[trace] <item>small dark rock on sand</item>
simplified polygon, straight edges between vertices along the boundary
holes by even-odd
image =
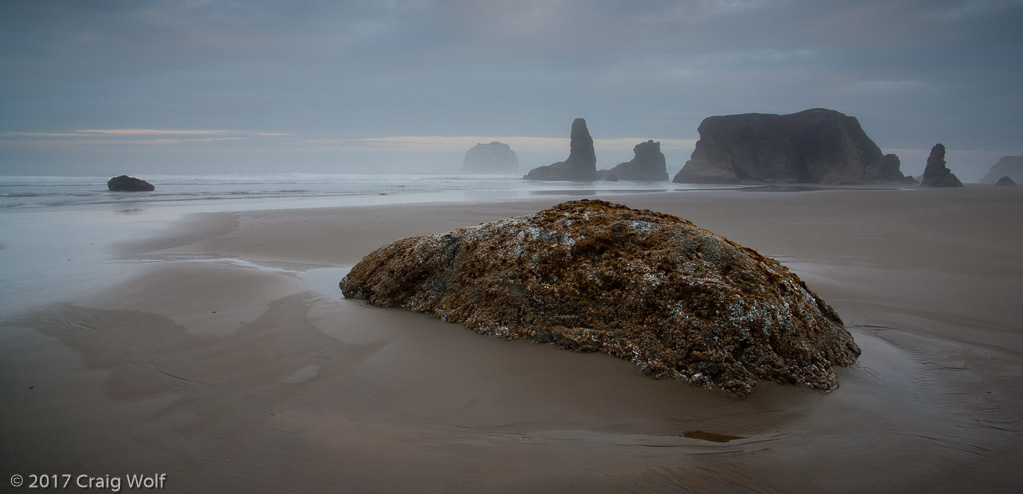
[[[110,179],[107,184],[110,191],[126,192],[147,191],[155,191],[155,186],[144,180],[143,180],[125,175],[121,175]]]

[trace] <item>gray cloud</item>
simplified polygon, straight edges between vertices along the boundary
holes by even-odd
[[[708,115],[754,111],[786,113],[823,105],[856,116],[883,148],[923,149],[940,140],[954,150],[1019,151],[1023,42],[1017,27],[1023,15],[1022,1],[861,1],[821,2],[802,0],[605,1],[561,0],[502,2],[454,1],[248,2],[157,1],[40,2],[12,0],[0,4],[0,132],[66,132],[84,129],[196,129],[305,134],[345,139],[396,136],[562,136],[572,118],[584,115],[596,137],[645,136],[694,140],[699,122]],[[8,135],[0,143],[18,160],[34,159]]]

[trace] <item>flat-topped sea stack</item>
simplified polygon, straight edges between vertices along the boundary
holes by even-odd
[[[666,181],[670,179],[666,169],[666,160],[660,149],[660,142],[649,140],[634,146],[634,158],[628,162],[621,163],[606,173],[606,177],[615,177],[612,179],[640,181]]]
[[[933,146],[928,158],[923,177],[920,183],[921,186],[932,187],[962,187],[964,186],[958,178],[947,168],[945,159],[946,150],[943,144],[939,143]]]
[[[155,186],[144,180],[143,180],[125,175],[121,175],[110,179],[107,184],[110,191],[127,192],[150,191],[155,191]]]
[[[478,143],[466,152],[463,163],[462,171],[466,173],[489,174],[517,174],[519,170],[519,162],[516,154],[508,144],[494,141],[486,144]]]
[[[995,183],[1003,177],[1009,177],[1016,183],[1023,182],[1023,156],[1002,156],[996,164],[992,165],[988,173],[981,179],[980,183],[991,184]]]
[[[818,390],[833,390],[838,384],[833,366],[853,364],[861,352],[836,312],[782,264],[677,217],[600,201],[569,201],[535,214],[496,221],[441,234],[406,238],[385,246],[364,257],[339,284],[344,296],[383,306],[401,307],[431,314],[483,334],[553,344],[576,351],[598,351],[636,363],[646,375],[679,379],[705,388],[718,387],[742,397],[752,393],[760,380],[805,385]]]
[[[535,168],[529,171],[523,178],[529,180],[574,181],[592,181],[598,178],[595,153],[592,139],[588,131],[585,120],[580,117],[573,121],[570,140],[570,155],[565,161]]]
[[[707,117],[698,128],[700,136],[691,157],[672,181],[678,183],[786,183],[853,184],[885,182],[916,182],[901,173],[899,157],[893,154],[884,155],[879,147],[866,135],[856,118],[829,109],[812,109],[789,115],[761,114],[747,114]]]

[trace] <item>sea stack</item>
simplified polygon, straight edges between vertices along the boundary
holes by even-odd
[[[958,178],[946,166],[945,156],[946,150],[942,143],[937,143],[932,149],[928,158],[922,181],[919,185],[930,187],[962,187],[964,186]]]
[[[672,180],[677,183],[791,183],[856,184],[878,182],[916,182],[900,173],[900,159],[894,154],[884,155],[881,150],[865,133],[856,118],[832,110],[819,108],[786,115],[762,114],[746,114],[707,117],[698,128],[700,137],[690,159]]]
[[[494,141],[487,144],[478,143],[466,152],[463,163],[462,171],[466,173],[495,174],[517,174],[519,170],[519,162],[516,154],[508,144]]]
[[[668,181],[669,177],[666,168],[666,160],[660,149],[660,142],[650,140],[637,144],[634,148],[634,157],[631,161],[619,164],[608,172],[602,172],[607,174],[607,180],[615,181],[620,180],[649,181]]]
[[[155,186],[144,180],[143,180],[125,175],[121,175],[110,179],[107,184],[110,191],[128,192],[149,191],[155,191]]]
[[[805,385],[818,390],[832,390],[839,384],[833,367],[853,364],[861,352],[836,312],[781,263],[673,216],[601,201],[570,201],[529,215],[501,220],[440,234],[406,238],[382,247],[359,261],[339,285],[345,297],[363,299],[374,305],[401,307],[434,315],[448,322],[460,323],[479,333],[554,345],[580,352],[598,351],[636,363],[647,376],[675,378],[705,388],[717,387],[742,397],[753,392],[759,380]]]
[[[570,154],[567,160],[549,165],[534,168],[522,178],[529,180],[575,181],[592,181],[597,179],[596,160],[593,142],[583,118],[578,118],[573,121],[571,131]]]
[[[980,183],[993,184],[1002,177],[1008,177],[1017,183],[1023,181],[1023,156],[1002,156],[996,164],[992,165],[988,173],[981,179]]]
[[[995,186],[1016,187],[1017,183],[1009,176],[1003,176],[994,184]]]

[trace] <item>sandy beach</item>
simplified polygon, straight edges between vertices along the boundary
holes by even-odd
[[[4,474],[118,476],[166,473],[169,492],[831,492],[1017,492],[1023,484],[1023,304],[1023,190],[972,185],[962,189],[746,189],[599,195],[602,199],[676,215],[785,263],[838,312],[864,351],[857,365],[839,370],[840,388],[828,394],[765,382],[746,399],[643,376],[633,364],[599,354],[576,354],[548,346],[485,337],[425,315],[343,299],[336,283],[363,256],[390,241],[530,213],[565,200],[556,194],[505,202],[203,213],[170,225],[159,235],[116,245],[116,257],[130,275],[121,282],[19,313],[1,322],[0,389]]]

